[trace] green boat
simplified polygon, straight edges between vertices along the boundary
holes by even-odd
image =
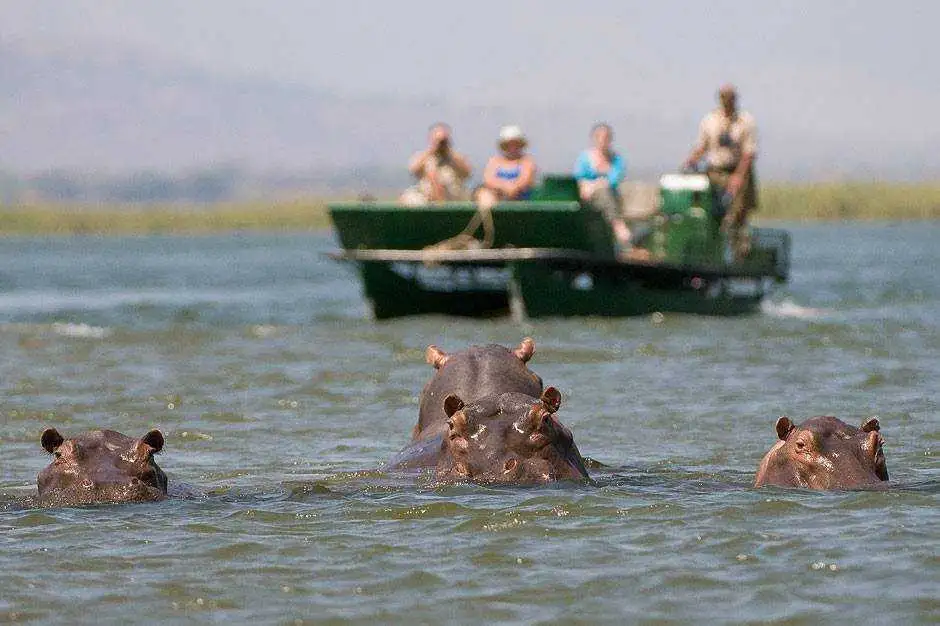
[[[575,179],[565,176],[548,176],[528,201],[501,203],[484,215],[470,201],[413,207],[377,202],[337,203],[328,207],[342,249],[330,257],[356,266],[376,319],[422,314],[441,314],[482,317],[509,315],[519,318],[562,316],[633,316],[667,311],[708,315],[740,315],[758,311],[762,300],[789,276],[790,234],[780,229],[751,228],[751,252],[745,259],[731,261],[715,210],[717,199],[704,175],[672,174],[661,177],[659,211],[643,224],[632,224],[637,232],[646,230],[641,242],[646,259],[626,260],[619,259],[610,225],[600,212],[579,202]],[[484,219],[490,227],[486,244],[464,236],[458,250],[446,245],[472,221]]]

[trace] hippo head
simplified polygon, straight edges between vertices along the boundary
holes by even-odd
[[[51,464],[44,468],[38,475],[39,502],[55,506],[90,504],[153,501],[163,499],[167,493],[167,477],[154,460],[154,454],[162,450],[165,437],[157,430],[152,430],[138,440],[111,430],[98,430],[87,432],[67,440],[53,427],[42,432],[41,443],[44,449],[55,457]]]
[[[757,473],[755,486],[773,485],[817,489],[845,489],[878,486],[889,479],[883,452],[883,439],[879,432],[881,426],[876,418],[869,418],[856,428],[832,416],[813,417],[796,426],[788,417],[777,419],[776,430],[779,440],[763,459]]]
[[[528,368],[527,364],[534,354],[536,344],[532,338],[526,336],[514,349],[495,344],[480,346],[471,346],[460,352],[448,353],[433,344],[426,349],[426,362],[436,370],[422,391],[419,409],[419,420],[413,432],[413,439],[433,437],[445,433],[447,417],[444,413],[442,401],[448,395],[455,394],[469,402],[477,398],[509,392],[518,392],[537,397],[542,393],[543,386],[542,379]]]
[[[530,484],[562,480],[591,480],[571,433],[555,416],[561,400],[560,393],[550,386],[537,398],[519,393],[507,393],[485,397],[467,405],[455,394],[444,399],[444,410],[448,417],[448,433],[444,436],[442,455],[437,467],[438,478],[442,480],[470,480],[481,482]]]
[[[495,344],[483,347],[477,347],[478,350],[482,349],[492,353],[503,357],[510,356],[514,357],[523,364],[528,363],[535,351],[535,341],[530,337],[525,337],[516,348],[511,350]],[[444,351],[435,345],[429,345],[426,351],[426,360],[428,364],[433,366],[437,370],[441,370],[453,357],[458,357],[462,353],[449,354]]]

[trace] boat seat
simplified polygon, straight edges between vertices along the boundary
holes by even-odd
[[[567,175],[545,175],[542,180],[542,184],[533,190],[532,200],[537,201],[579,201],[579,194],[577,182],[573,176]]]

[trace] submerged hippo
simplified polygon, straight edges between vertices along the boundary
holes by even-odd
[[[874,417],[867,419],[858,429],[832,416],[814,417],[796,425],[786,416],[777,419],[776,431],[780,441],[766,454],[757,471],[755,487],[770,485],[819,489],[846,489],[881,485],[889,479],[886,467],[879,421]]]
[[[525,337],[514,350],[495,344],[480,346],[471,346],[464,351],[450,354],[433,345],[427,347],[426,360],[436,371],[421,393],[419,409],[419,420],[413,431],[413,441],[441,435],[447,430],[443,399],[452,394],[463,398],[468,402],[486,396],[509,392],[517,392],[538,398],[542,392],[543,386],[542,379],[528,368],[527,364],[536,350],[533,338]]]
[[[49,428],[42,433],[41,442],[43,448],[56,458],[38,474],[39,503],[45,506],[66,506],[87,504],[156,501],[167,497],[168,478],[154,460],[154,454],[159,453],[164,445],[164,438],[160,431],[152,430],[139,439],[132,438],[111,430],[98,430],[90,431],[66,440],[55,428]]]
[[[426,361],[435,368],[435,372],[422,391],[420,398],[418,421],[413,430],[411,443],[390,461],[389,466],[395,468],[435,467],[440,456],[442,440],[448,429],[443,400],[449,395],[456,395],[469,403],[478,398],[509,392],[517,392],[538,398],[543,388],[542,378],[527,368],[527,363],[535,352],[535,341],[526,336],[514,350],[499,345],[471,346],[464,351],[450,354],[433,345],[426,349]]]
[[[584,461],[569,430],[554,415],[560,406],[561,396],[555,388],[549,386],[539,398],[520,393],[507,393],[486,396],[466,405],[457,395],[448,395],[441,404],[447,417],[448,433],[443,437],[436,475],[440,481],[467,480],[486,482],[524,484],[569,480],[590,480]]]

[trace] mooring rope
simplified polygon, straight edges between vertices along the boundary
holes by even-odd
[[[459,234],[423,248],[425,250],[451,250],[488,249],[492,247],[495,239],[495,225],[492,213],[495,203],[483,199],[478,204],[476,211],[464,229]],[[483,229],[483,240],[476,239],[474,235],[481,225]]]

